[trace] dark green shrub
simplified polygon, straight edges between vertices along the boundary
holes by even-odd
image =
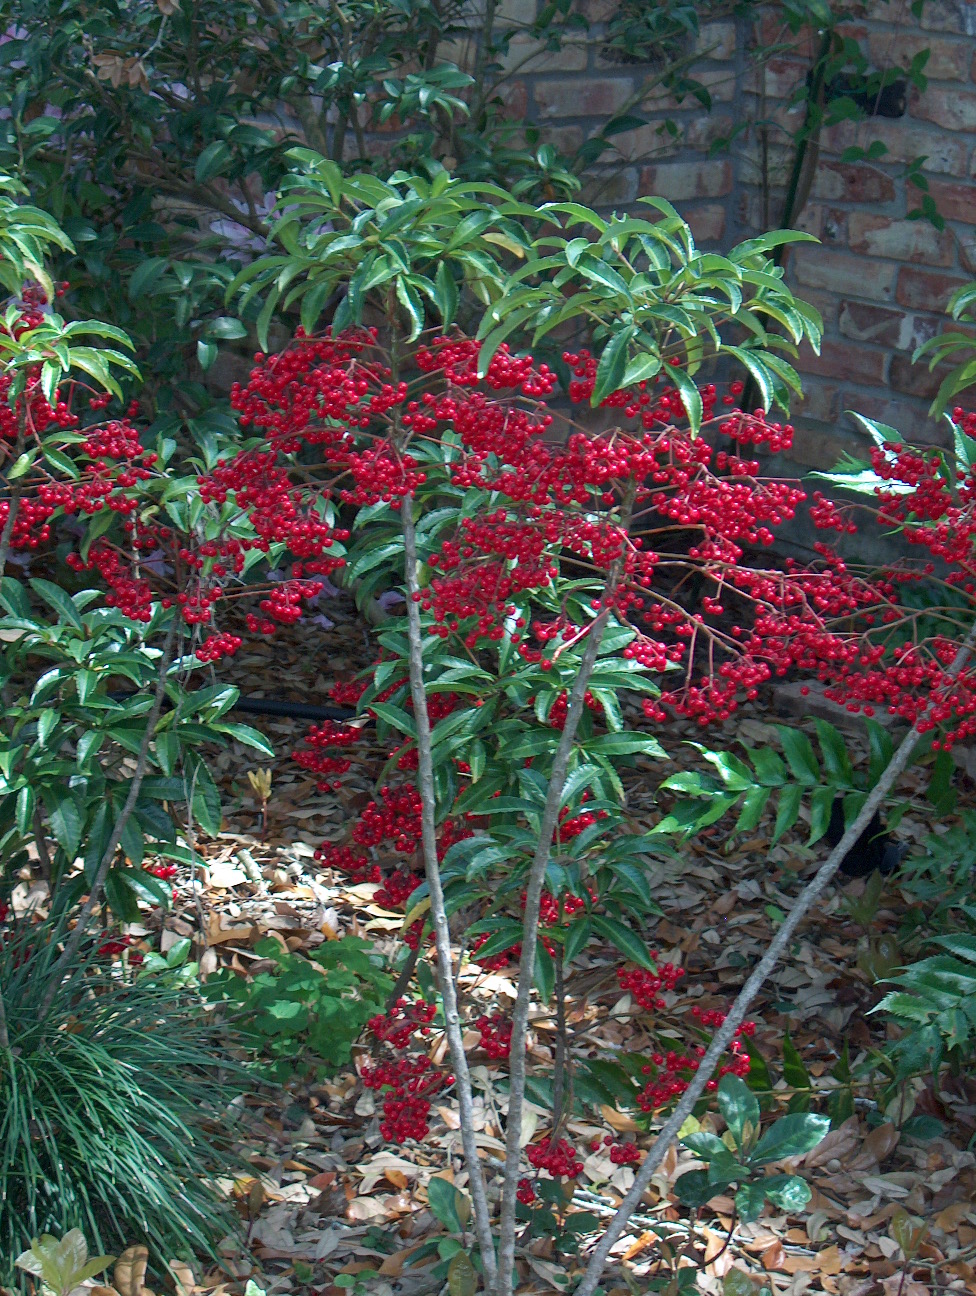
[[[273,1063],[271,1076],[283,1081],[305,1065],[330,1073],[349,1061],[352,1047],[370,1018],[382,1012],[394,985],[368,942],[349,935],[323,944],[309,957],[285,949],[272,937],[256,943],[255,951],[274,965],[249,980],[227,969],[207,980],[206,996],[226,1006],[246,1046]]]

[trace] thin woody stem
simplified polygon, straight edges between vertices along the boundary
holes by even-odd
[[[468,1175],[475,1227],[488,1286],[492,1287],[496,1280],[496,1262],[490,1210],[485,1180],[479,1157],[473,1122],[473,1091],[460,1022],[456,988],[452,972],[451,936],[440,875],[436,835],[434,775],[430,725],[423,674],[423,633],[420,618],[417,550],[412,498],[404,498],[401,509],[406,572],[410,686],[417,732],[418,780],[421,803],[422,851],[431,904],[430,910],[437,954],[437,976],[444,1010],[445,1030],[456,1081],[462,1144]]]
[[[530,1002],[533,983],[542,888],[549,861],[575,736],[583,711],[586,690],[597,660],[605,628],[609,620],[614,594],[624,572],[624,553],[611,565],[601,600],[601,608],[590,629],[589,640],[570,694],[566,717],[554,758],[533,861],[527,878],[517,996],[512,1016],[509,1101],[506,1129],[505,1169],[499,1231],[499,1262],[495,1296],[511,1296],[516,1244],[515,1210],[519,1175],[523,1109],[527,1071],[526,1045]],[[621,531],[627,531],[635,492],[631,487],[622,510]]]
[[[593,1253],[584,1275],[574,1292],[574,1296],[593,1296],[612,1248],[620,1237],[632,1213],[636,1210],[651,1179],[701,1095],[726,1049],[756,996],[773,970],[803,918],[823,893],[849,851],[857,841],[909,762],[921,735],[919,728],[931,702],[901,743],[857,816],[797,900],[765,954],[747,980],[703,1057],[686,1091],[655,1139],[628,1192]],[[959,649],[947,673],[947,683],[960,674],[976,644],[975,625]]]

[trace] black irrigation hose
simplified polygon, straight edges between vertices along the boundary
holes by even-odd
[[[230,709],[248,712],[253,714],[302,719],[317,722],[328,720],[340,721],[354,719],[358,713],[354,709],[346,707],[314,705],[261,698],[253,698],[241,695]]]
[[[895,842],[884,829],[880,817],[877,813],[862,835],[842,861],[839,871],[849,877],[864,877],[877,870],[886,875],[895,870],[908,850],[907,844]],[[240,695],[230,709],[257,715],[299,719],[311,722],[352,720],[358,716],[354,708],[315,705]],[[843,834],[843,799],[839,798],[833,804],[830,824],[825,835],[831,845],[836,845]],[[132,692],[117,691],[109,695],[113,700],[124,701],[138,695]],[[371,724],[372,718],[367,713],[364,719]]]
[[[300,719],[318,723],[326,720],[347,721],[356,717],[357,713],[353,708],[305,704],[273,699],[255,698],[240,695],[230,709],[258,715]],[[117,691],[109,695],[113,700],[122,701],[135,697],[137,693]]]

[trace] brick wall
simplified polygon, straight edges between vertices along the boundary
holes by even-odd
[[[976,4],[960,0],[926,0],[920,23],[911,16],[908,2],[875,3],[848,30],[879,67],[908,62],[922,47],[931,49],[924,94],[912,90],[904,117],[840,123],[824,132],[805,207],[795,224],[819,237],[821,244],[793,248],[785,265],[794,291],[814,303],[824,315],[825,341],[820,357],[808,351],[799,358],[807,398],[797,409],[797,462],[820,467],[859,434],[845,411],[853,409],[897,426],[904,434],[930,440],[942,435],[925,413],[941,377],[911,363],[913,348],[945,326],[944,307],[953,290],[976,276]],[[807,74],[809,50],[797,47],[758,70],[749,52],[756,28],[729,20],[703,25],[697,74],[709,87],[713,102],[710,112],[693,101],[677,106],[655,85],[655,67],[614,61],[600,42],[600,27],[613,0],[581,0],[594,29],[555,55],[533,48],[523,35],[512,41],[505,95],[512,115],[541,126],[564,147],[575,148],[619,111],[632,105],[650,123],[614,138],[617,154],[592,169],[584,197],[595,205],[627,209],[640,195],[655,194],[673,201],[703,244],[724,248],[780,220],[786,174],[792,157],[789,136],[801,120],[802,110],[784,107],[792,90]],[[924,220],[907,219],[921,197],[904,175],[906,164],[921,156],[931,192],[946,223],[943,231]],[[737,123],[765,116],[777,123],[765,135],[751,127],[719,155],[708,156],[709,142],[729,134]],[[842,161],[843,151],[881,139],[889,151],[878,163]],[[498,13],[500,22],[532,20],[537,0],[505,0]],[[780,36],[773,5],[760,30],[764,41]],[[679,127],[676,140],[662,129],[667,119]]]

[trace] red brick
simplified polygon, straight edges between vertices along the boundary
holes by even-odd
[[[616,0],[576,0],[575,8],[582,13],[591,22],[595,23],[608,21],[616,11],[617,7]],[[530,1],[535,8],[535,0]]]
[[[920,440],[930,445],[938,435],[938,424],[934,424],[927,416],[928,401],[906,399],[904,395],[894,397],[859,392],[850,402],[860,414],[897,429],[908,439],[913,441]]]
[[[955,40],[899,31],[895,33],[888,29],[871,32],[868,38],[868,52],[872,61],[879,67],[890,67],[896,64],[907,67],[915,55],[925,50],[930,52],[924,68],[924,74],[931,80],[965,80],[972,41],[964,37]]]
[[[501,0],[496,11],[496,22],[503,24],[515,23],[519,25],[529,24],[535,21],[538,8],[538,0]]]
[[[708,50],[707,58],[711,61],[727,61],[735,57],[736,45],[736,24],[731,21],[714,21],[701,24],[697,48],[703,51]]]
[[[976,277],[976,231],[969,229],[958,243],[959,263],[961,268]]]
[[[838,302],[835,294],[808,288],[803,288],[801,295],[803,300],[813,306],[821,315],[824,327],[824,332],[829,335],[833,333],[838,313]]]
[[[823,210],[821,225],[821,237],[825,244],[841,247],[846,247],[848,243],[847,225],[849,212],[842,208],[827,208]]]
[[[819,239],[823,237],[823,221],[824,213],[822,205],[807,203],[798,214],[794,216],[790,224],[792,228],[808,233]]]
[[[525,81],[510,81],[500,86],[497,93],[503,105],[502,114],[506,118],[525,121],[528,113],[528,89]]]
[[[956,87],[930,86],[911,105],[912,118],[930,121],[944,130],[972,132],[976,130],[976,93],[963,91]]]
[[[537,81],[534,88],[534,96],[541,118],[574,118],[592,116],[610,116],[622,106],[632,93],[632,80],[628,78],[581,78]]]
[[[797,415],[794,419],[795,431],[793,445],[789,457],[791,461],[806,468],[821,470],[833,469],[844,453],[851,450],[851,437],[830,430],[834,420],[819,420],[809,416],[813,426],[804,426],[806,417],[804,404],[798,404]]]
[[[919,316],[900,310],[857,301],[844,301],[840,303],[838,327],[841,334],[855,341],[876,343],[893,349],[912,352],[923,342],[934,336],[937,331],[937,321],[935,317]]]
[[[588,57],[587,47],[580,41],[566,40],[559,50],[547,50],[545,42],[533,39],[520,32],[510,40],[507,52],[500,58],[500,65],[505,72],[517,71],[549,73],[559,71],[579,72],[586,69]]]
[[[663,122],[655,122],[612,136],[612,146],[626,161],[643,162],[650,156],[659,156],[662,149],[669,150],[673,148],[673,140],[666,131]],[[545,139],[550,139],[548,130]]]
[[[780,46],[787,38],[783,23],[781,7],[770,5],[762,8],[758,26],[758,43],[767,46]],[[789,38],[790,49],[800,57],[807,58],[816,50],[817,34],[808,28],[801,36]]]
[[[854,294],[876,301],[892,300],[898,271],[896,265],[813,246],[799,246],[792,249],[789,261],[791,272],[799,284],[835,292],[848,298]]]
[[[724,208],[717,204],[710,204],[688,210],[682,209],[681,213],[691,229],[697,243],[716,242],[724,236],[726,220]]]
[[[666,163],[643,168],[640,179],[640,193],[659,196],[675,202],[696,198],[725,196],[732,191],[732,164],[727,160]]]
[[[970,184],[933,179],[929,183],[929,194],[935,202],[940,215],[947,220],[976,224],[976,184]],[[914,186],[909,186],[906,192],[908,210],[920,207],[925,194]]]
[[[948,275],[922,269],[902,268],[899,272],[897,285],[896,298],[899,304],[907,308],[935,312],[944,312],[951,296],[955,291],[969,281],[962,277]]]
[[[935,397],[942,382],[951,370],[950,366],[939,366],[930,373],[926,364],[912,364],[910,356],[899,354],[892,357],[889,373],[889,385],[893,390],[930,401]]]
[[[953,259],[953,237],[946,231],[937,231],[928,221],[893,220],[887,217],[856,210],[849,217],[849,243],[852,250],[869,256],[916,262],[931,266],[949,266]]]
[[[581,200],[590,205],[603,208],[616,206],[633,202],[638,195],[637,169],[628,167],[603,173],[591,173],[585,181],[581,193]]]
[[[811,191],[813,197],[823,200],[878,204],[892,201],[895,196],[895,186],[892,178],[873,168],[857,164],[847,164],[836,162],[822,162],[818,168]]]
[[[707,115],[700,115],[688,123],[684,136],[684,141],[687,147],[699,151],[706,151],[715,140],[729,136],[734,128],[734,119],[730,116],[712,113]]]
[[[795,363],[801,373],[812,374],[874,386],[883,385],[887,357],[884,351],[855,346],[849,343],[824,340],[820,356],[805,350]]]
[[[865,128],[861,122],[844,121],[824,130],[821,141],[824,154],[838,154],[853,146],[865,147],[868,141],[878,140],[886,146],[885,162],[906,163],[924,156],[923,171],[957,176],[962,174],[967,152],[966,143],[955,134],[937,129],[923,122],[873,119],[870,124],[870,133],[865,135]]]
[[[581,147],[586,136],[583,127],[578,125],[573,125],[564,127],[552,127],[547,129],[545,138],[547,143],[551,143],[564,152],[572,154]]]
[[[804,383],[803,397],[797,406],[796,413],[803,418],[829,423],[836,421],[840,413],[840,386],[812,377]]]
[[[789,99],[797,88],[804,83],[808,69],[808,63],[800,58],[780,58],[771,58],[754,69],[746,80],[746,87],[758,94],[764,93],[770,99]]]
[[[969,7],[959,0],[927,0],[921,8],[919,24],[923,30],[948,32],[954,34],[960,34],[962,27],[962,17],[961,10]]]

